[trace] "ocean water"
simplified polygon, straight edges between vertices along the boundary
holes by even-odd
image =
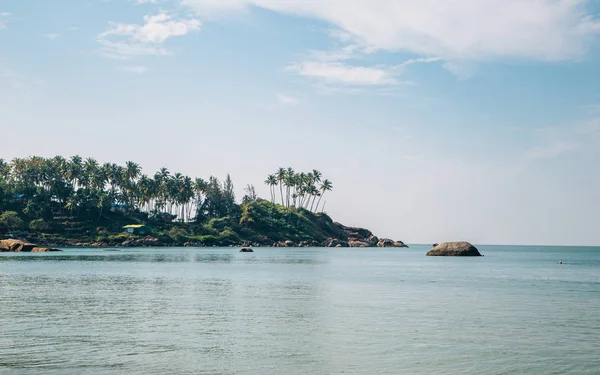
[[[0,253],[0,374],[429,374],[476,374],[497,375],[600,374],[600,248],[479,246],[484,258],[434,258],[425,256],[428,246],[416,246],[406,249],[255,249],[256,253],[240,253],[230,248],[116,249],[112,252],[95,249],[67,249],[62,253],[28,254]]]

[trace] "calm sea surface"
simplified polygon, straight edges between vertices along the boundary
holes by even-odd
[[[62,253],[32,254],[0,254],[0,374],[448,374],[522,375],[527,374],[600,374],[600,248],[479,246],[484,258],[425,258],[428,246],[414,246],[409,249],[255,249],[256,253],[238,253],[236,249],[122,249],[113,252],[94,249],[67,249]]]

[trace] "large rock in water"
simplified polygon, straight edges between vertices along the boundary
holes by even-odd
[[[447,242],[445,243],[437,244],[425,255],[430,256],[481,256],[477,248],[471,244],[467,242]]]
[[[32,243],[27,242],[22,240],[10,239],[5,240],[0,240],[0,252],[41,252],[56,251],[60,251],[60,250],[48,248],[42,248]]]

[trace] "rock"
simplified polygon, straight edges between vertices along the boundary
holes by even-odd
[[[377,243],[377,247],[387,248],[396,247],[409,247],[406,245],[401,241],[394,241],[390,239],[384,238]]]
[[[247,253],[251,252],[254,252],[253,249],[249,248],[243,248],[239,251],[241,252],[245,252],[243,253],[249,252]]]
[[[49,248],[45,248],[39,247],[32,243],[27,242],[23,240],[7,239],[9,240],[0,240],[0,252],[40,252],[57,251],[61,251],[61,250]]]
[[[350,239],[348,242],[349,247],[363,248],[367,247],[371,247],[370,243],[366,241],[363,241],[355,239]]]
[[[481,256],[477,248],[471,244],[467,242],[448,242],[439,244],[431,249],[426,255],[429,256]]]
[[[331,239],[327,241],[326,242],[325,247],[349,247],[349,246],[348,242],[339,240],[337,239]]]
[[[287,240],[284,242],[284,246],[287,247],[295,247],[296,245],[293,241],[289,240]]]
[[[8,239],[6,240],[0,240],[0,251],[5,252],[30,252],[34,248],[38,246],[36,245],[22,240]]]
[[[51,248],[35,247],[30,251],[33,252],[59,252],[62,250]]]
[[[370,247],[376,247],[379,241],[379,238],[373,235],[372,235],[368,237],[366,241],[369,243]]]

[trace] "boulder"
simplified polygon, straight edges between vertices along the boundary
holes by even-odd
[[[349,247],[354,247],[358,248],[371,247],[370,243],[366,241],[362,241],[357,239],[350,239],[348,242]]]
[[[325,247],[349,247],[349,246],[348,242],[339,240],[337,239],[330,239],[325,243]]]
[[[426,255],[429,256],[481,256],[477,248],[471,244],[467,242],[446,242],[433,247]]]
[[[242,252],[246,253],[253,252],[254,252],[253,249],[249,248],[243,248],[239,251]]]
[[[379,238],[376,236],[372,235],[368,237],[366,241],[369,243],[369,247],[376,247],[379,241]]]
[[[62,250],[51,248],[35,247],[30,251],[33,252],[58,252]]]
[[[5,252],[30,252],[33,248],[37,247],[36,245],[22,240],[10,239],[5,240],[0,240],[0,251]]]
[[[293,241],[289,240],[287,240],[284,242],[284,246],[287,247],[295,247],[296,245]]]
[[[390,239],[384,238],[377,243],[377,247],[387,248],[396,247],[409,247],[406,245],[401,241],[394,241]]]
[[[36,245],[23,240],[7,239],[9,240],[0,240],[0,252],[38,252],[57,251],[61,251],[61,250],[49,248],[43,248]]]

